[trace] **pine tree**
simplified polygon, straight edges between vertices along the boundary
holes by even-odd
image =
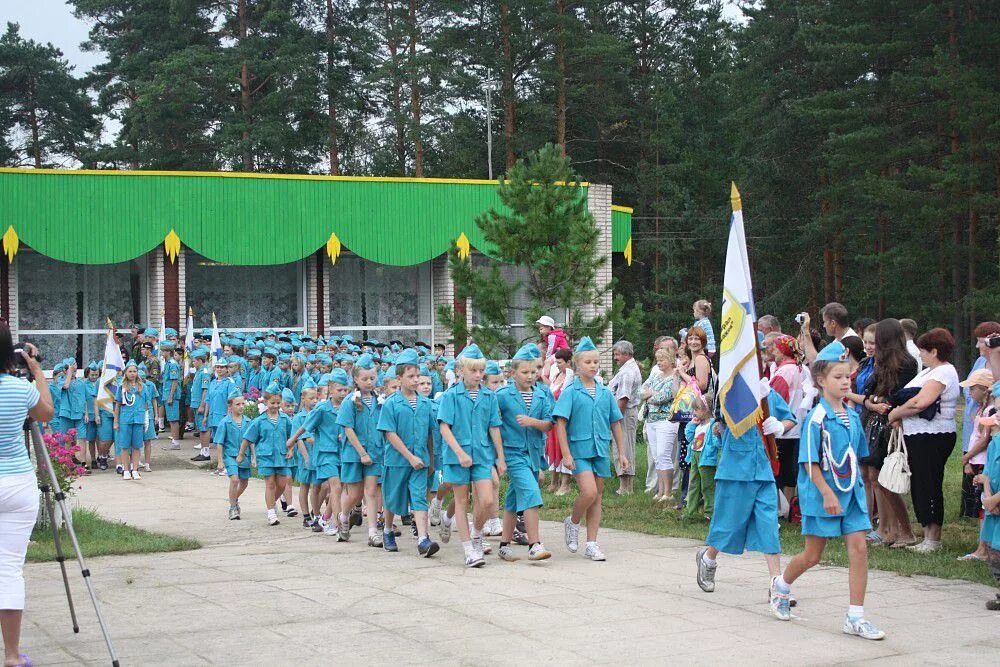
[[[44,45],[21,37],[18,24],[8,23],[6,31],[0,40],[0,110],[0,129],[3,133],[0,143],[0,164],[11,166],[62,167],[89,162],[98,126],[92,105],[80,80],[76,79],[62,53],[50,43]]]

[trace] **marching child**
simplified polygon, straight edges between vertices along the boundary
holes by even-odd
[[[95,470],[99,468],[98,437],[98,425],[95,401],[99,385],[100,370],[96,361],[87,365],[85,372],[85,385],[84,439],[87,443],[87,451],[90,461],[90,469]]]
[[[114,441],[115,433],[113,426],[114,419],[112,403],[100,400],[96,393],[99,388],[99,381],[95,391],[94,403],[98,407],[94,412],[94,421],[98,442],[98,462],[100,470],[108,470],[108,462],[111,446]],[[115,391],[121,376],[120,375],[107,385],[111,392]],[[98,373],[102,370],[98,366]]]
[[[982,488],[982,504],[985,511],[979,539],[987,545],[987,562],[996,581],[1000,586],[1000,429],[995,424],[992,428],[983,471],[974,477],[973,482]],[[1000,593],[996,593],[996,598],[986,601],[986,609],[992,611],[1000,611]],[[991,397],[995,403],[1000,403],[1000,383],[995,383],[991,390]],[[997,365],[991,364],[995,370]]]
[[[493,470],[493,492],[492,503],[493,511],[484,525],[483,536],[500,536],[502,532],[502,525],[499,515],[500,499],[499,501],[500,481],[499,475]],[[497,361],[488,360],[484,372],[484,384],[486,388],[495,393],[505,385],[504,376]]]
[[[382,463],[384,446],[382,433],[377,429],[382,408],[374,392],[377,373],[373,358],[367,353],[360,356],[352,370],[355,391],[348,401],[343,403],[338,414],[338,425],[343,428],[344,436],[341,453],[341,482],[343,486],[342,509],[354,508],[363,498],[368,521],[368,545],[372,547],[383,547],[382,537],[377,527],[377,516],[380,503],[379,480],[383,473]],[[341,517],[349,533],[350,521]]]
[[[213,441],[220,447],[230,481],[228,492],[229,502],[228,516],[230,520],[241,520],[241,513],[239,499],[247,487],[251,472],[251,464],[250,457],[241,454],[241,446],[251,421],[243,416],[245,399],[237,387],[231,386],[227,399],[228,413],[216,427],[213,436]]]
[[[228,398],[231,387],[235,386],[229,377],[228,365],[220,363],[214,367],[215,377],[209,384],[206,397],[207,403],[207,425],[210,433],[214,436],[214,430],[228,413]],[[190,460],[198,462],[211,461],[208,445],[203,445],[198,454]],[[224,462],[220,454],[217,464],[217,470],[223,468]],[[209,442],[213,442],[210,437]]]
[[[267,512],[267,521],[270,526],[279,525],[275,504],[289,478],[288,461],[286,457],[289,450],[286,446],[291,430],[291,422],[281,411],[281,388],[276,382],[272,382],[265,391],[264,396],[266,411],[253,420],[246,431],[237,458],[238,464],[244,459],[249,447],[252,463],[265,480],[265,501]]]
[[[143,461],[142,466],[146,472],[151,472],[151,449],[153,441],[156,439],[155,418],[158,413],[159,407],[159,396],[156,386],[151,382],[147,381],[145,371],[139,369],[139,377],[143,384],[147,407],[148,416],[143,438]]]
[[[849,575],[850,604],[843,626],[843,633],[880,641],[886,634],[864,618],[863,608],[868,576],[866,533],[871,529],[866,504],[866,497],[858,460],[868,454],[867,441],[857,412],[845,407],[845,398],[851,390],[851,374],[847,351],[841,342],[835,341],[821,350],[812,366],[812,378],[822,393],[821,401],[806,417],[799,457],[798,491],[802,518],[802,530],[806,543],[805,550],[791,559],[784,572],[773,584],[772,611],[779,620],[791,620],[789,601],[791,585],[809,569],[819,563],[828,539],[842,537],[846,544],[850,564]]]
[[[433,453],[432,412],[430,400],[416,392],[419,376],[419,357],[413,349],[407,349],[399,354],[396,361],[396,371],[401,389],[384,402],[377,427],[385,436],[388,445],[385,450],[383,476],[384,519],[383,548],[391,552],[398,551],[392,526],[394,515],[402,516],[412,511],[418,534],[418,554],[427,559],[439,551],[439,545],[428,538],[427,468],[431,464]]]
[[[314,450],[315,439],[311,433],[304,431],[297,441],[296,450],[296,479],[299,483],[299,500],[303,513],[303,528],[311,528],[314,514],[318,515],[320,508],[310,504],[310,493],[316,482]],[[310,377],[303,384],[300,399],[300,411],[292,418],[292,426],[293,432],[297,432],[317,403],[317,387]]]
[[[581,519],[586,519],[587,538],[585,556],[594,562],[607,560],[596,542],[602,514],[602,499],[604,480],[611,476],[609,445],[613,436],[619,453],[619,466],[624,469],[627,465],[622,446],[623,438],[621,423],[623,416],[611,391],[596,379],[600,366],[600,355],[592,340],[584,336],[575,350],[574,361],[576,376],[571,385],[564,389],[553,411],[562,453],[563,465],[574,473],[580,491],[570,515],[564,521],[565,543],[571,553],[577,553]]]
[[[501,559],[512,562],[518,559],[510,545],[515,529],[517,513],[523,512],[529,546],[528,559],[532,561],[546,560],[552,556],[542,544],[539,533],[539,509],[542,505],[542,497],[539,485],[539,475],[543,465],[546,435],[552,426],[553,399],[547,389],[537,384],[539,351],[537,345],[527,344],[514,355],[512,362],[512,381],[497,392],[498,406],[502,422],[501,433],[509,483],[505,500],[502,534],[498,555]]]
[[[465,553],[467,567],[478,568],[485,564],[484,555],[492,551],[482,535],[486,520],[495,513],[494,470],[501,475],[507,471],[500,433],[501,422],[495,394],[481,384],[487,364],[478,346],[473,343],[464,349],[456,363],[462,379],[443,394],[438,414],[438,420],[445,447],[442,458],[444,469],[443,481],[451,485],[454,491],[455,512],[454,516]],[[475,502],[471,535],[466,516],[470,489],[474,489]],[[447,513],[442,518],[442,526],[451,522],[453,516]]]
[[[699,512],[699,508],[703,505],[702,515],[710,519],[712,514],[715,483],[714,477],[718,460],[718,441],[712,430],[714,421],[711,417],[711,409],[704,397],[697,397],[693,403],[693,419],[685,426],[688,444],[687,460],[691,473],[684,516],[692,520]]]
[[[289,478],[285,484],[282,492],[280,501],[282,509],[288,517],[298,516],[298,510],[294,507],[292,481],[297,475],[297,465],[299,454],[298,443],[286,452],[286,464],[289,469]],[[290,425],[296,413],[297,399],[291,388],[282,388],[281,412],[289,419]]]
[[[193,415],[194,434],[200,443],[200,449],[207,450],[210,442],[207,413],[209,404],[208,397],[208,391],[211,381],[210,371],[206,366],[208,351],[202,347],[193,351],[190,356],[194,372],[190,385],[190,405]],[[180,449],[179,444],[164,445],[164,449]]]
[[[86,414],[87,388],[85,380],[76,377],[77,367],[75,359],[71,358],[65,358],[62,363],[66,366],[66,374],[63,382],[58,415],[61,423],[60,430],[64,433],[69,434],[71,430],[75,436],[76,444],[80,446],[82,452],[86,447]]]
[[[160,396],[166,420],[169,426],[171,447],[176,444],[180,446],[177,441],[180,436],[180,408],[182,387],[181,382],[181,367],[174,358],[174,344],[169,341],[163,341],[160,345],[160,351],[164,354],[165,360],[162,369],[162,380]]]
[[[306,432],[312,433],[316,439],[314,447],[317,491],[310,504],[314,511],[319,508],[324,496],[326,500],[326,510],[317,522],[317,526],[321,526],[324,534],[338,537],[338,541],[346,541],[339,528],[340,503],[342,491],[340,477],[340,451],[343,434],[342,428],[337,424],[338,414],[348,390],[348,378],[342,369],[335,369],[323,379],[328,380],[328,399],[318,403],[301,425],[290,437],[287,444],[289,450],[296,445],[297,440]]]
[[[139,460],[143,442],[143,437],[148,417],[147,412],[148,405],[143,382],[139,377],[138,367],[133,360],[126,365],[122,382],[116,394],[113,422],[117,448],[122,457],[123,473],[123,480],[142,480],[139,471]]]

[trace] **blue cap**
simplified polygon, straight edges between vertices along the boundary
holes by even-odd
[[[584,336],[580,341],[575,350],[575,353],[579,353],[591,351],[596,351],[597,349],[593,342],[589,336]]]
[[[178,332],[174,329],[170,327],[166,327],[168,328],[165,328],[165,335],[168,336],[174,336],[174,337],[178,336]]]
[[[266,388],[264,391],[265,394],[270,396],[281,395],[281,388],[277,381],[272,381]]]
[[[301,390],[312,389],[317,389],[317,384],[311,378],[307,377],[303,382],[301,386]]]
[[[319,357],[315,354],[310,354],[306,356],[306,362],[309,363],[313,363],[317,362],[318,358]]]
[[[317,384],[321,387],[329,385],[330,381],[331,374],[327,373],[321,375]]]
[[[129,360],[131,361],[128,361],[125,367],[126,369],[130,367],[136,367],[137,369],[137,363],[133,360]]]
[[[75,358],[71,357],[68,357],[62,360],[62,364],[64,364],[64,366],[69,367],[70,365],[74,365],[76,362]]]
[[[87,366],[86,368],[88,371],[93,370],[99,370],[100,368],[100,364],[96,361],[91,361]]]
[[[296,402],[294,393],[288,388],[284,388],[281,393],[281,397],[284,402],[295,404]]]
[[[391,366],[385,373],[383,378],[383,382],[390,379],[397,379],[397,373],[396,366]]]
[[[198,348],[190,353],[190,357],[194,359],[204,359],[208,357],[208,353],[207,349],[203,348]]]
[[[537,345],[531,344],[526,344],[521,347],[513,357],[513,360],[526,361],[533,361],[539,359],[541,355]]]
[[[152,337],[158,336],[158,330],[154,328],[146,328],[143,333],[144,336],[154,336]]]
[[[263,353],[256,349],[252,349],[247,352],[247,359],[260,359]]]
[[[159,343],[159,349],[162,351],[172,351],[175,347],[173,342],[165,340]]]
[[[399,353],[396,357],[395,362],[396,366],[403,365],[418,365],[420,360],[416,351],[408,348]]]
[[[357,358],[355,365],[359,368],[366,370],[370,370],[374,368],[374,361],[372,355],[366,353]]]
[[[430,372],[428,368],[425,364],[421,363],[418,367],[418,372],[420,376],[430,377]]]
[[[353,342],[353,337],[350,335],[345,335],[339,340],[344,343],[348,343]]]
[[[458,358],[479,359],[483,359],[485,358],[481,350],[477,344],[473,343],[463,349]]]
[[[211,329],[206,327],[202,329],[201,336],[203,338],[211,338],[213,334]]]
[[[232,355],[226,358],[227,364],[233,364],[242,365],[242,358],[236,355]]]
[[[57,373],[65,371],[66,367],[64,363],[60,362],[55,364],[53,368],[53,373]],[[128,362],[135,366],[134,362]]]
[[[335,368],[329,375],[329,381],[332,383],[339,384],[345,386],[349,386],[350,382],[346,372],[341,368]]]
[[[494,376],[501,375],[501,371],[499,365],[496,361],[491,360],[487,362],[485,368],[484,375],[490,376]]]
[[[231,399],[242,397],[243,395],[239,388],[233,384],[229,391],[227,396],[227,400],[233,400]]]
[[[140,369],[137,371],[137,375],[139,379],[144,380],[146,379],[146,373],[144,369]]]
[[[833,341],[822,349],[817,355],[816,360],[828,362],[845,362],[848,356],[848,352],[844,345],[839,341]]]

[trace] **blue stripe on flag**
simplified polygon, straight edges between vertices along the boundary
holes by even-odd
[[[723,408],[733,423],[739,423],[754,413],[758,406],[756,394],[747,384],[741,375],[736,374],[729,389],[726,393]]]

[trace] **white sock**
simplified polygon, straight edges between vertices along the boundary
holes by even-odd
[[[368,533],[369,537],[373,537],[377,535],[377,528],[373,526],[369,526],[368,531]]]
[[[469,542],[463,542],[462,544],[464,551],[467,556],[471,555],[473,553],[473,549],[472,542],[468,541]]]
[[[348,516],[342,512],[340,512],[338,517],[341,525],[346,526],[348,523]]]
[[[432,499],[430,504],[432,509],[435,508],[440,508],[441,504],[441,503],[436,497]]]
[[[581,524],[578,520],[578,522],[573,522],[571,518],[570,520],[572,525],[578,528],[579,528]]]
[[[847,614],[849,619],[858,620],[864,618],[864,610],[863,605],[849,605],[848,613]]]
[[[483,534],[481,529],[478,529],[474,527],[472,531],[472,537],[475,538],[483,538]]]
[[[207,447],[202,447],[200,451],[200,455],[205,456],[209,456],[209,448]]]
[[[592,548],[597,548],[597,542],[595,541],[587,541],[586,544],[586,548],[588,549],[594,547]]]
[[[447,511],[446,510],[442,516],[442,523],[444,524],[451,525],[452,521],[452,517],[448,515]]]
[[[775,586],[780,593],[787,594],[790,592],[790,585],[784,580],[782,575],[779,575],[776,579]]]
[[[714,566],[717,564],[717,560],[711,559],[707,556],[707,551],[703,554],[702,558],[703,562],[707,564],[707,565]]]

